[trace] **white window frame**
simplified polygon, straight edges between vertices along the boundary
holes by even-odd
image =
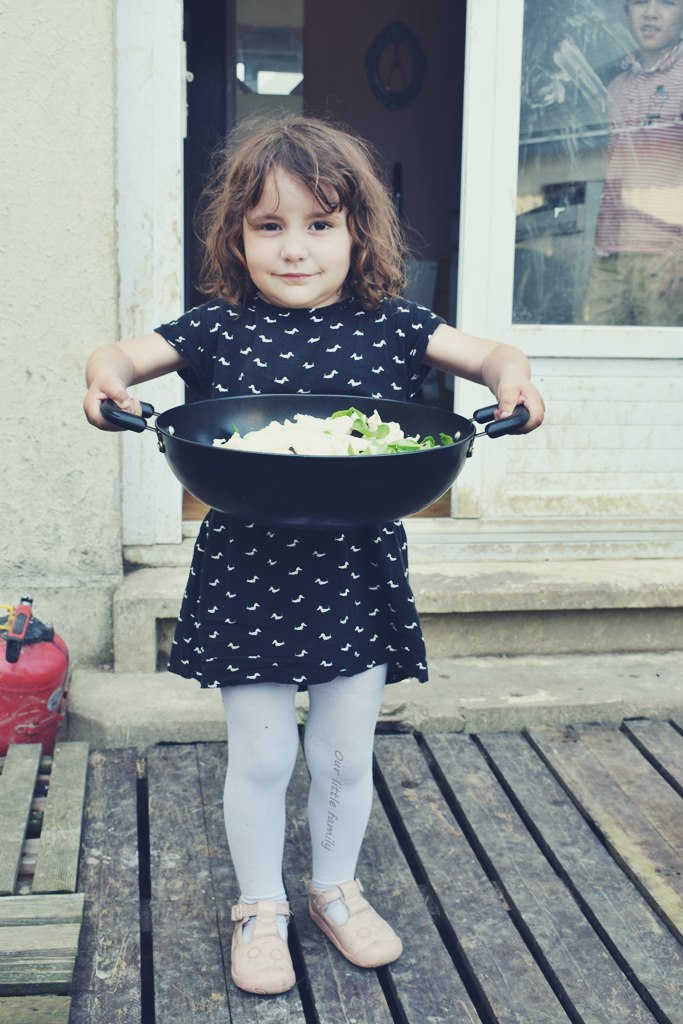
[[[465,331],[517,345],[531,357],[654,358],[678,358],[681,352],[681,331],[674,327],[615,327],[574,325],[512,324],[512,317],[523,30],[524,0],[468,0],[463,141],[463,174],[459,274],[459,326]]]

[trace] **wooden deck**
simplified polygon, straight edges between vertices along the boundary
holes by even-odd
[[[348,965],[311,923],[305,911],[305,886],[309,863],[305,765],[300,759],[289,793],[290,819],[284,874],[293,910],[291,944],[299,983],[291,993],[272,998],[253,997],[236,990],[229,977],[230,907],[238,892],[226,847],[221,802],[227,747],[218,743],[155,747],[143,761],[131,751],[92,752],[90,758],[78,886],[86,899],[68,1021],[72,1024],[423,1024],[683,1024],[683,724],[633,720],[618,728],[590,726],[471,736],[459,734],[377,736],[375,804],[358,871],[369,897],[402,934],[406,952],[393,966],[369,972]],[[50,1024],[67,1018],[17,1013],[24,996],[0,1022]]]

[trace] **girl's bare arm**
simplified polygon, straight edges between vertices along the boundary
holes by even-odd
[[[528,359],[522,351],[513,346],[475,337],[442,323],[437,329],[427,345],[424,361],[431,366],[475,382],[486,385],[498,399],[499,409],[496,414],[497,419],[509,417],[516,405],[523,404],[529,410],[529,420],[521,432],[529,432],[541,424],[544,417],[544,403],[539,393],[531,381],[531,372]]]
[[[138,400],[129,395],[127,389],[131,385],[155,378],[187,366],[185,359],[159,334],[153,333],[133,339],[109,343],[95,350],[88,359],[86,370],[86,381],[88,389],[84,402],[85,416],[91,424],[103,430],[116,429],[103,418],[100,411],[101,402],[106,398],[111,398],[122,410],[139,415],[140,409]]]

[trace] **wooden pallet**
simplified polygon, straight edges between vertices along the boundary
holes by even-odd
[[[83,805],[87,770],[87,743],[64,743],[56,745],[53,757],[42,758],[40,745],[12,745],[0,765],[0,1023],[67,1024],[70,1008],[70,991],[77,954],[84,904],[84,894],[76,891]]]
[[[290,940],[299,984],[292,992],[266,1000],[236,990],[229,976],[230,906],[238,891],[225,840],[221,800],[226,757],[223,743],[157,747],[141,762],[132,750],[92,753],[79,886],[87,897],[83,937],[72,995],[71,1024],[387,1024],[569,1024],[683,1024],[683,835],[683,728],[675,723],[638,721],[617,728],[592,726],[485,735],[384,735],[377,737],[374,806],[358,869],[369,897],[402,934],[406,952],[393,966],[366,972],[347,963],[319,933],[306,914],[305,887],[309,869],[309,841],[306,815],[307,771],[300,758],[289,791],[289,820],[284,869],[293,912]]]

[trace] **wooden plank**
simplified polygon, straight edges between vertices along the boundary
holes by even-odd
[[[227,759],[227,743],[209,743],[198,745],[197,753],[210,863],[210,869],[227,984],[230,1013],[234,1024],[305,1024],[306,1018],[298,986],[286,993],[263,999],[242,991],[235,986],[230,977],[230,954],[233,926],[230,916],[230,906],[238,900],[239,888],[228,849],[223,812],[223,790]]]
[[[470,738],[461,734],[426,736],[427,742],[457,802],[482,848],[509,905],[528,931],[528,940],[555,979],[565,1005],[570,1005],[577,1016],[594,1024],[611,1024],[618,1019],[634,1024],[654,1024],[655,1019],[625,977],[581,911],[572,895],[533,840],[479,751]]]
[[[134,750],[121,749],[90,754],[83,822],[81,859],[79,867],[78,886],[84,897],[84,917],[72,991],[71,1024],[139,1024],[141,1019],[140,920],[138,889],[137,804],[136,754]],[[41,901],[51,898],[42,895]]]
[[[79,939],[80,922],[74,923],[23,925],[0,928],[0,994],[7,995],[68,993],[73,975]]]
[[[70,989],[78,947],[83,908],[82,893],[48,897],[5,897],[0,900],[0,994],[15,995],[49,993],[67,993]]]
[[[65,742],[56,744],[42,827],[40,847],[32,887],[32,893],[74,892],[76,888],[83,808],[88,759],[88,743]]]
[[[84,897],[82,893],[45,896],[6,897],[0,900],[0,929],[22,926],[81,924],[84,905]]]
[[[402,818],[433,894],[452,926],[463,957],[491,1018],[502,1024],[567,1024],[567,1015],[513,923],[499,893],[490,881],[442,796],[425,760],[412,736],[379,736],[376,741],[376,755],[385,783]]]
[[[191,746],[153,747],[148,760],[152,897],[151,902],[154,949],[154,985],[156,1018],[166,1024],[229,1024],[230,1017],[217,922],[201,796],[196,750]]]
[[[453,959],[438,930],[384,809],[376,795],[365,839],[359,859],[359,875],[367,884],[367,895],[401,935],[405,947],[402,956],[387,968],[401,1013],[396,1016],[412,1024],[428,1021],[437,1024],[473,1024],[480,1019]]]
[[[289,791],[287,831],[284,862],[285,884],[296,923],[296,930],[306,967],[307,984],[319,1019],[323,1021],[342,1020],[355,1020],[360,1024],[391,1024],[392,1017],[376,971],[365,970],[349,963],[310,920],[307,908],[307,887],[310,880],[311,850],[307,808],[309,777],[302,755],[300,752]]]
[[[530,731],[532,741],[572,793],[573,798],[603,837],[611,852],[667,923],[679,941],[683,941],[683,862],[679,853],[653,828],[649,819],[627,796],[615,778],[609,775],[575,728],[562,729],[534,729]]]
[[[679,794],[683,796],[683,736],[669,722],[657,721],[635,720],[625,722],[622,727],[645,756],[649,757],[668,782],[677,789]]]
[[[578,726],[575,731],[604,768],[667,844],[677,851],[683,849],[683,799],[642,754],[623,732],[614,727]],[[683,859],[679,865],[683,871]]]
[[[0,896],[12,895],[15,890],[21,859],[22,848],[26,835],[42,749],[40,744],[14,744],[9,747],[0,778]]]
[[[0,997],[0,1024],[69,1024],[69,1018],[71,998],[63,996],[21,996],[19,997]]]
[[[608,852],[560,784],[522,736],[507,733],[485,735],[478,737],[530,832],[560,876],[570,888],[591,923],[649,1005],[657,1007],[662,1019],[675,1024],[683,1024],[683,949]]]

